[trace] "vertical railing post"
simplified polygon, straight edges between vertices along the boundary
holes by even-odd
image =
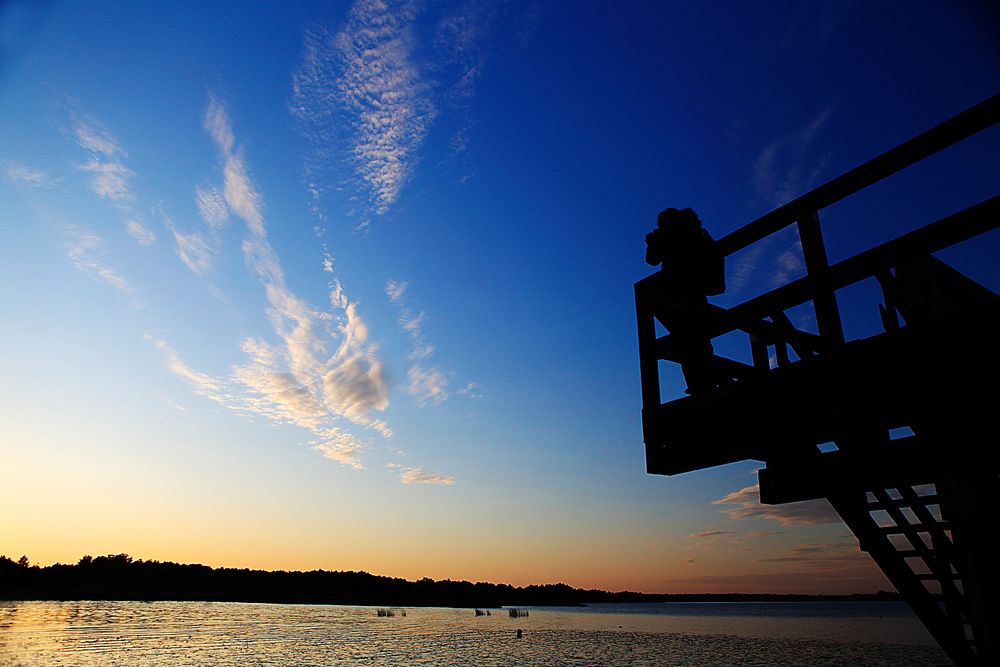
[[[835,293],[829,278],[829,264],[822,235],[818,213],[814,211],[798,217],[797,224],[808,276],[812,286],[814,306],[816,313],[818,331],[826,348],[836,347],[844,343],[844,334]]]
[[[659,407],[661,403],[658,367],[658,361],[656,351],[656,335],[653,311],[645,293],[644,285],[640,282],[635,285],[635,297],[637,321],[642,405],[644,412],[644,432],[646,428],[645,411],[653,410]]]

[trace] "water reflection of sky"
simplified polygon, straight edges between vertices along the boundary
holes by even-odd
[[[0,602],[0,666],[205,664],[228,665],[258,663],[282,665],[321,664],[499,664],[507,665],[717,663],[737,660],[746,664],[941,664],[945,659],[913,617],[891,609],[887,615],[850,615],[844,611],[824,616],[804,608],[801,616],[773,614],[777,607],[761,613],[738,613],[738,609],[756,605],[680,604],[674,613],[639,613],[633,604],[570,608],[529,608],[529,617],[511,618],[505,610],[494,610],[490,616],[475,616],[472,609],[412,608],[388,618],[379,618],[374,607],[356,607],[187,602],[86,602]],[[786,614],[795,613],[794,605],[783,605]],[[516,629],[523,629],[524,639],[516,639]]]

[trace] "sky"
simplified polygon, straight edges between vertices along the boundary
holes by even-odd
[[[0,552],[45,564],[122,551],[139,558],[269,569],[363,570],[381,575],[672,592],[868,592],[891,587],[823,501],[781,506],[758,505],[754,461],[671,477],[645,474],[632,283],[647,275],[643,239],[664,207],[693,207],[716,238],[1000,91],[1000,18],[989,2],[817,3],[561,2],[529,0],[281,2],[0,1],[0,294],[6,310],[0,337]],[[996,194],[1000,134],[996,127],[822,213],[828,253],[834,262]],[[727,292],[712,301],[726,308],[804,274],[796,237],[786,230],[727,259]],[[1000,290],[996,232],[939,255],[993,290]],[[877,291],[867,283],[839,294],[849,339],[878,332]],[[719,353],[747,360],[746,339],[716,340]],[[680,396],[679,374],[666,372],[664,396]],[[813,317],[791,312],[799,326],[815,329]]]

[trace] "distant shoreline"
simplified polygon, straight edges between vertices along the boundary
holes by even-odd
[[[513,606],[582,606],[611,603],[722,602],[850,602],[902,600],[896,592],[842,595],[745,593],[646,593],[577,589],[562,583],[517,587],[507,584],[425,579],[411,581],[359,572],[323,571],[272,571],[210,567],[205,565],[135,560],[125,554],[95,557],[84,556],[76,565],[31,566],[25,558],[17,562],[0,555],[0,601],[182,601],[410,607],[497,608]]]

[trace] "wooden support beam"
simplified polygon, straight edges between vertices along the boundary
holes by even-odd
[[[839,450],[810,457],[797,457],[787,460],[767,461],[766,467],[758,470],[761,503],[775,504],[823,498],[842,490],[866,491],[876,488],[896,488],[933,482],[937,470],[930,446],[916,436],[891,441],[884,446],[850,451]],[[871,506],[866,500],[866,509]]]

